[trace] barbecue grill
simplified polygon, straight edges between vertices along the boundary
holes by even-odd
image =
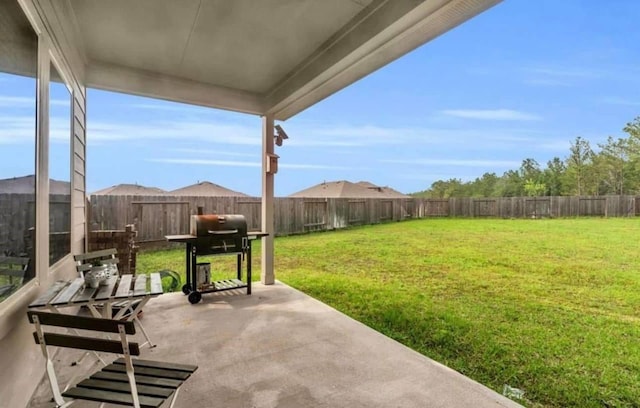
[[[226,215],[209,214],[205,215],[195,215],[191,216],[190,227],[190,234],[196,237],[196,247],[197,251],[196,255],[209,255],[229,253],[245,253],[247,249],[247,224],[244,215]]]
[[[240,215],[203,214],[205,215],[192,215],[190,221],[190,235],[181,235],[165,236],[169,242],[178,242],[186,244],[185,265],[187,283],[181,289],[188,297],[190,303],[194,304],[200,302],[202,293],[247,288],[247,294],[251,294],[251,241],[267,235],[259,232],[248,232],[245,217]],[[207,255],[226,255],[237,255],[237,278],[211,282],[207,279],[197,279],[197,257]],[[242,265],[246,259],[246,282],[243,281]]]

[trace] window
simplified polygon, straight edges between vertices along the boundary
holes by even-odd
[[[70,163],[71,151],[71,94],[55,65],[51,62],[50,69],[49,98],[49,203],[49,265],[52,265],[70,252],[71,235],[71,167]]]
[[[16,1],[0,1],[0,302],[7,298],[35,276],[35,208],[36,119],[37,71],[38,37]]]

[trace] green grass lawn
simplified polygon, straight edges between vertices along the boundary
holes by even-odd
[[[277,278],[422,353],[498,391],[506,384],[525,390],[525,405],[557,407],[640,407],[640,262],[638,255],[640,219],[490,220],[449,219],[428,219],[299,236],[277,238],[276,243],[276,272]],[[183,250],[140,254],[138,261],[139,271],[147,272],[167,268],[184,273]],[[233,257],[218,257],[212,265],[233,274]],[[255,276],[259,271],[259,259],[254,257]]]

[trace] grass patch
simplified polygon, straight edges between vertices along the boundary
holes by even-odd
[[[276,242],[276,273],[278,278],[400,342],[498,391],[506,384],[526,390],[527,405],[555,407],[638,407],[640,395],[640,280],[637,241],[640,231],[640,219],[583,219],[553,220],[489,220],[443,219],[419,220],[309,235],[278,238]],[[141,254],[137,264],[141,271],[171,269],[184,273],[183,249]],[[218,257],[212,264],[221,276],[232,276],[235,265],[234,257]],[[259,272],[259,256],[254,257],[255,280]]]

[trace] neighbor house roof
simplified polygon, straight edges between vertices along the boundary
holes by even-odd
[[[35,194],[35,175],[28,175],[26,176],[16,177],[0,180],[0,194]],[[49,186],[50,194],[70,194],[71,189],[69,182],[50,179],[50,184]]]
[[[208,181],[203,181],[195,184],[171,191],[167,193],[172,195],[193,196],[224,196],[247,197],[249,195],[232,190]]]
[[[375,191],[381,194],[386,198],[410,198],[409,196],[402,193],[390,187],[386,186],[377,186],[370,182],[366,181],[361,181],[355,184],[359,185]]]
[[[166,191],[159,188],[153,187],[149,187],[136,184],[119,184],[92,193],[92,195],[161,195],[166,194]]]
[[[288,197],[303,197],[326,198],[396,198],[407,197],[388,187],[379,187],[369,182],[364,182],[354,183],[346,180],[325,182],[319,184],[292,194]],[[396,192],[396,195],[391,194]]]

